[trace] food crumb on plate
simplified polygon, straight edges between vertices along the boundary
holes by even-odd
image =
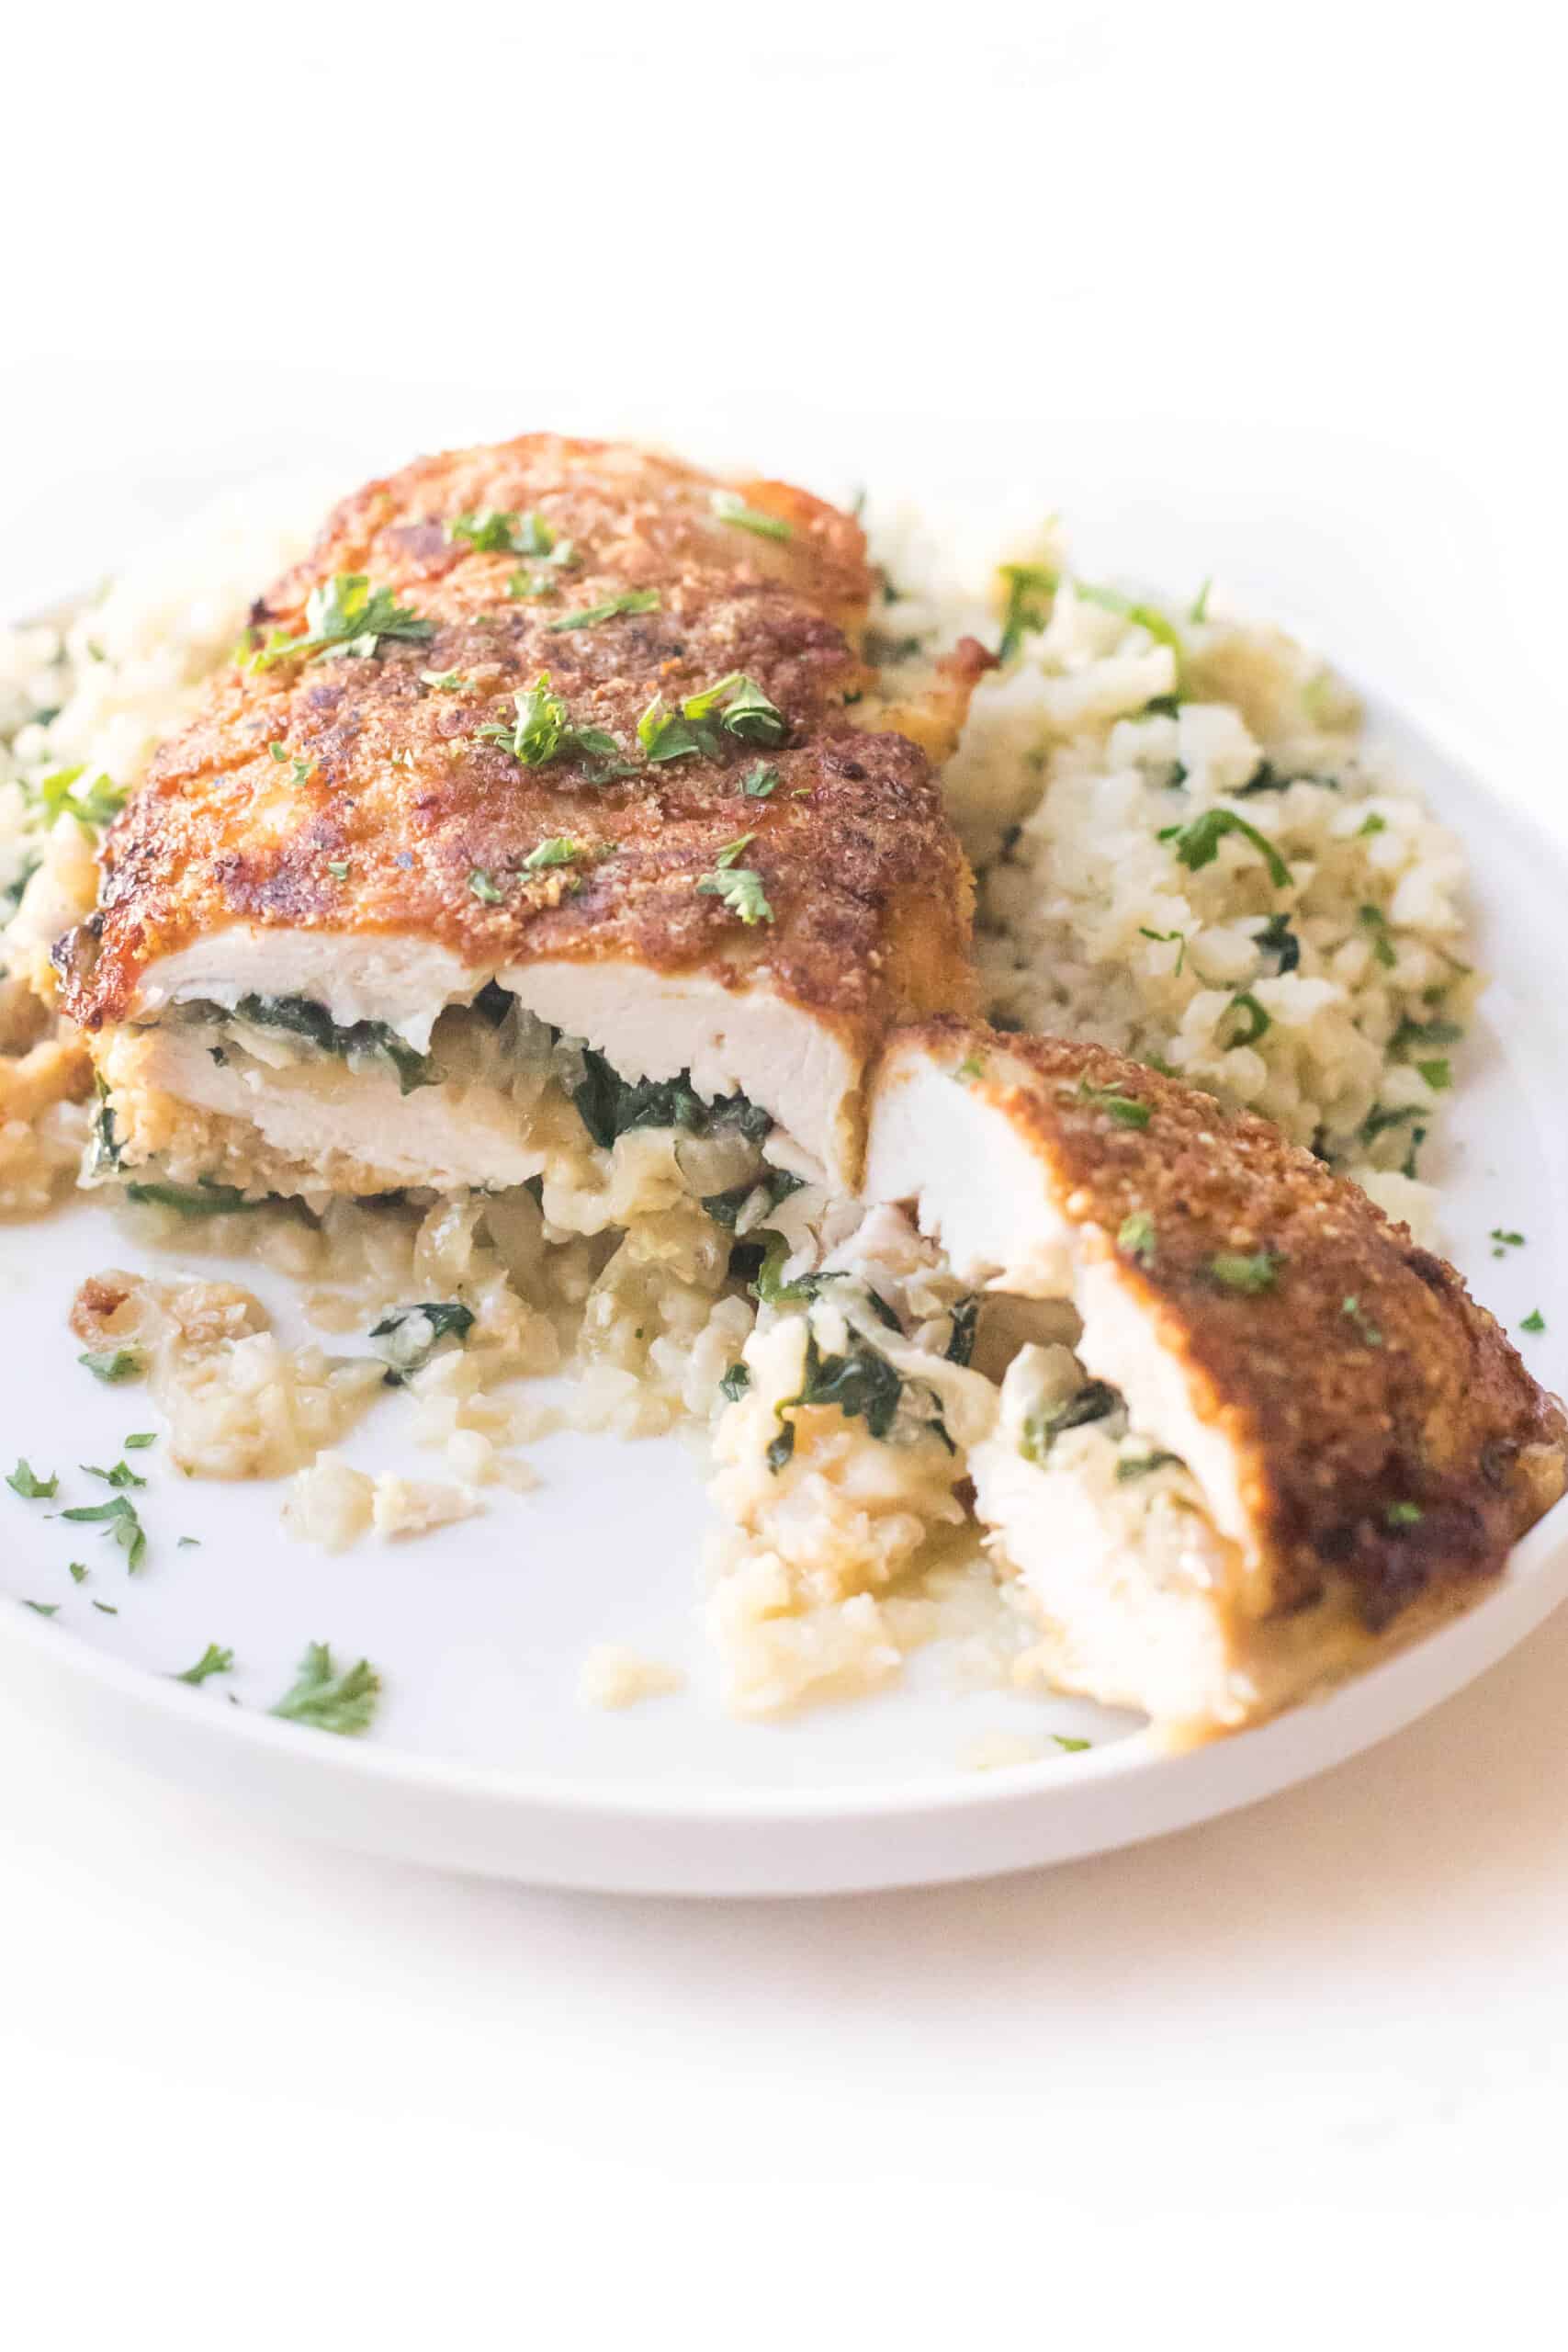
[[[578,1676],[577,1693],[581,1705],[602,1710],[621,1710],[649,1698],[667,1695],[683,1688],[685,1678],[681,1669],[645,1656],[626,1645],[598,1645],[586,1657]]]

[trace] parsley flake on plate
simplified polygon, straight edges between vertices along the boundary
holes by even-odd
[[[366,1658],[341,1671],[335,1667],[328,1644],[312,1642],[306,1650],[292,1687],[269,1711],[276,1718],[344,1736],[358,1736],[369,1729],[381,1690],[380,1678]]]
[[[1523,1318],[1519,1327],[1521,1330],[1533,1335],[1544,1332],[1547,1327],[1541,1311],[1537,1307]]]
[[[117,1489],[146,1487],[147,1479],[135,1472],[121,1459],[109,1469],[85,1464],[80,1465],[85,1474],[96,1477]]]
[[[39,1477],[31,1468],[26,1459],[18,1459],[15,1468],[6,1477],[6,1484],[23,1499],[51,1499],[58,1494],[59,1485],[58,1474],[52,1474],[46,1478]]]
[[[235,1656],[232,1650],[209,1642],[201,1657],[190,1667],[169,1678],[197,1688],[209,1677],[232,1672]]]
[[[80,1506],[65,1510],[61,1516],[68,1521],[100,1524],[103,1533],[127,1553],[129,1573],[135,1574],[146,1558],[147,1540],[135,1508],[121,1493],[107,1503],[94,1506]]]

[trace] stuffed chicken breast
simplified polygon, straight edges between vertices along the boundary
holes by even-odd
[[[1501,1568],[1510,1546],[1562,1492],[1567,1431],[1561,1406],[1531,1379],[1500,1329],[1450,1268],[1275,1127],[1098,1047],[975,1030],[953,1022],[900,1035],[875,1083],[864,1193],[873,1203],[899,1204],[957,1283],[981,1298],[1067,1305],[1075,1330],[1022,1345],[1004,1365],[993,1424],[965,1454],[978,1518],[1039,1622],[1054,1680],[1200,1730],[1236,1726],[1334,1681],[1474,1597]]]
[[[876,732],[876,679],[857,652],[872,582],[853,521],[782,483],[727,484],[644,451],[540,435],[418,462],[344,503],[309,559],[257,604],[245,642],[194,722],[164,746],[105,844],[98,908],[56,951],[66,1009],[90,1036],[104,1100],[99,1130],[117,1162],[279,1193],[516,1187],[546,1172],[558,1126],[604,1138],[626,1123],[751,1128],[795,1171],[853,1182],[863,1137],[863,1071],[894,1019],[968,1003],[970,879],[942,814],[930,759],[951,747],[984,651],[961,646],[923,707]]]

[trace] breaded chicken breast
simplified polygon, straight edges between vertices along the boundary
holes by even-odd
[[[1102,1048],[990,1032],[950,1021],[900,1034],[874,1087],[865,1192],[872,1203],[904,1204],[963,1283],[1018,1299],[1070,1300],[1082,1329],[1071,1344],[1025,1345],[1007,1365],[995,1429],[966,1457],[979,1518],[1038,1615],[1055,1681],[1205,1731],[1253,1721],[1363,1665],[1485,1589],[1514,1543],[1563,1492],[1568,1441],[1564,1417],[1452,1268],[1416,1245],[1355,1187],[1259,1121]]]
[[[894,1019],[968,1004],[971,878],[943,815],[929,754],[950,748],[987,653],[967,641],[951,658],[928,710],[899,715],[917,733],[865,730],[877,681],[857,652],[872,583],[857,524],[803,492],[774,481],[727,483],[643,450],[535,435],[417,462],[340,505],[310,558],[256,605],[247,641],[194,722],[164,746],[105,844],[99,907],[56,951],[67,1010],[91,1036],[122,1163],[157,1155],[224,1179],[281,1191],[525,1182],[539,1165],[482,1029],[451,1017],[478,1001],[587,1043],[628,1083],[684,1082],[702,1102],[746,1096],[813,1166],[849,1182],[859,1162],[863,1068]]]

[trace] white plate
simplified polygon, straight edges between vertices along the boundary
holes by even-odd
[[[95,1529],[60,1523],[58,1508],[105,1495],[76,1465],[114,1460],[125,1432],[153,1420],[136,1388],[106,1388],[78,1369],[64,1307],[83,1272],[138,1255],[111,1211],[84,1204],[39,1223],[0,1228],[0,1422],[6,1456],[63,1474],[60,1504],[25,1504],[0,1489],[0,1592],[61,1606],[52,1619],[0,1609],[0,1666],[7,1699],[68,1716],[109,1757],[148,1766],[283,1825],[417,1861],[558,1884],[657,1893],[807,1893],[947,1880],[1070,1859],[1182,1826],[1258,1799],[1359,1752],[1464,1686],[1523,1638],[1568,1590],[1568,1510],[1559,1509],[1519,1548],[1496,1590],[1459,1622],[1342,1691],[1263,1729],[1179,1756],[1162,1755],[1134,1723],[1079,1702],[953,1691],[940,1652],[919,1655],[897,1691],[767,1728],[726,1718],[694,1610],[705,1508],[683,1446],[563,1436],[536,1449],[546,1487],[437,1536],[328,1559],[281,1536],[277,1488],[186,1485],[161,1467],[159,1448],[130,1457],[152,1481],[141,1503],[152,1555],[135,1580]],[[1434,1174],[1442,1180],[1448,1250],[1513,1330],[1540,1304],[1550,1329],[1521,1342],[1533,1371],[1558,1388],[1568,1374],[1556,1203],[1568,1195],[1568,1126],[1561,1110],[1568,979],[1565,857],[1429,739],[1375,712],[1411,773],[1466,841],[1475,884],[1480,956],[1495,980],[1460,1058],[1461,1091]],[[373,1736],[357,1742],[291,1728],[265,1713],[310,1639],[381,1668],[388,1693]],[[614,1715],[582,1710],[574,1694],[581,1658],[604,1640],[621,1641],[686,1668],[687,1690]],[[981,1775],[962,1768],[963,1751],[998,1730],[1089,1736],[1091,1749]],[[235,1650],[239,1671],[196,1690],[169,1679],[214,1640]],[[399,1458],[399,1402],[347,1449],[369,1467]],[[1497,1261],[1485,1238],[1495,1226],[1525,1231],[1529,1247]]]

